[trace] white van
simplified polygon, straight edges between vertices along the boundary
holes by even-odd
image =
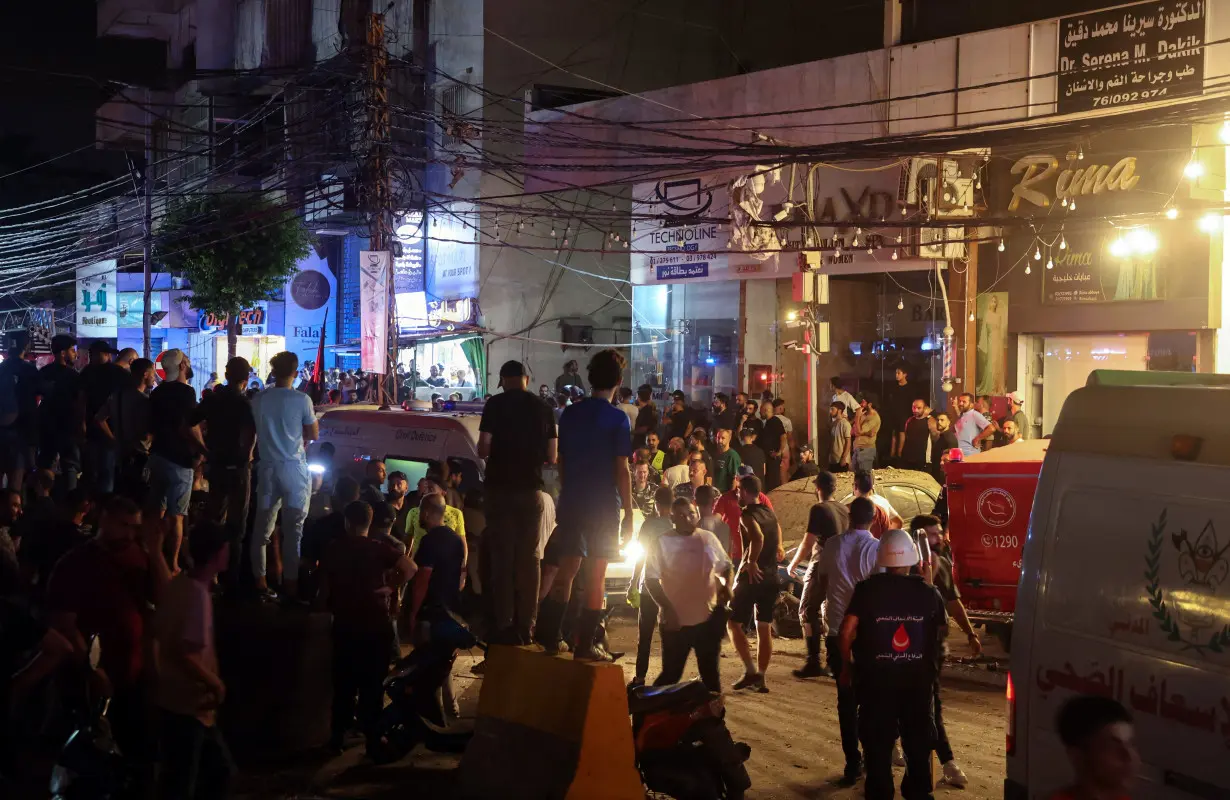
[[[1230,375],[1093,372],[1086,387],[1074,392],[1065,402],[1041,470],[1024,551],[1009,681],[1006,800],[1044,798],[1073,779],[1064,750],[1055,732],[1056,712],[1064,701],[1077,694],[1103,695],[1120,701],[1134,716],[1143,772],[1132,796],[1136,800],[1230,798],[1230,384]]]
[[[335,450],[331,466],[336,476],[348,475],[362,480],[368,462],[374,459],[385,461],[387,472],[400,471],[406,473],[412,490],[426,473],[429,462],[456,457],[472,463],[481,476],[484,462],[478,457],[477,448],[481,412],[423,412],[395,409],[381,410],[368,406],[360,408],[344,408],[328,411],[319,419],[319,439],[309,450],[309,461],[318,462],[322,445],[329,442]]]

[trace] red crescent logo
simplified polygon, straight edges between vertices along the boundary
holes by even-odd
[[[893,649],[898,652],[902,652],[908,649],[910,645],[910,640],[907,631],[902,623],[896,631],[891,642]]]
[[[1016,501],[1010,493],[1001,488],[990,488],[982,492],[978,497],[976,503],[977,513],[984,523],[991,527],[998,528],[1005,527],[1015,519],[1016,513]]]

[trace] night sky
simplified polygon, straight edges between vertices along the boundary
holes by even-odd
[[[93,109],[106,97],[105,84],[87,77],[105,75],[111,70],[101,65],[95,37],[95,5],[93,0],[59,0],[53,4],[29,2],[0,2],[0,176],[93,143],[94,139]],[[124,156],[90,149],[17,175],[0,178],[0,207],[10,208],[86,187],[124,172]]]

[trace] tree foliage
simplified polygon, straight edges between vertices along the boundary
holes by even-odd
[[[293,213],[274,204],[257,194],[229,194],[220,192],[195,195],[172,203],[157,229],[156,259],[170,271],[181,274],[192,284],[194,308],[218,315],[233,315],[275,295],[295,269],[298,261],[309,253],[311,238]]]

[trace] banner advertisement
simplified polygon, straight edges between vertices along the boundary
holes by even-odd
[[[426,291],[428,300],[450,300],[476,297],[478,293],[478,254],[476,229],[478,214],[474,204],[457,202],[448,205],[445,210],[433,212],[429,215],[429,225],[432,247],[428,250],[429,266]]]
[[[116,260],[112,259],[77,269],[76,335],[80,338],[117,338]]]
[[[1065,114],[1202,94],[1204,78],[1205,3],[1200,0],[1152,0],[1148,2],[1062,18],[1059,25],[1058,113]]]
[[[1166,266],[1171,259],[1159,238],[1164,238],[1168,232],[1167,225],[1134,230],[1074,231],[1065,240],[1066,248],[1052,252],[1053,268],[1044,270],[1042,303],[1053,305],[1165,299],[1166,293]]]
[[[1008,326],[1007,322],[1009,305],[1007,292],[983,292],[978,295],[976,307],[977,319],[976,391],[979,395],[986,394],[1001,396],[1007,391]]]
[[[301,365],[315,360],[324,325],[324,343],[328,345],[336,343],[336,320],[326,324],[325,320],[326,310],[330,308],[336,296],[336,280],[326,261],[313,251],[298,264],[298,271],[288,278],[284,288],[285,306],[285,350],[298,354]]]
[[[360,251],[360,276],[361,370],[385,375],[387,368],[388,300],[388,284],[391,256],[388,251]]]
[[[117,318],[118,326],[122,328],[143,328],[144,304],[144,292],[118,292],[117,297]],[[170,328],[170,315],[163,312],[168,310],[167,292],[151,292],[151,328]]]
[[[400,255],[394,256],[394,295],[424,291],[425,282],[424,259],[425,244],[423,215],[421,211],[412,211],[407,213],[394,233],[400,246]]]

